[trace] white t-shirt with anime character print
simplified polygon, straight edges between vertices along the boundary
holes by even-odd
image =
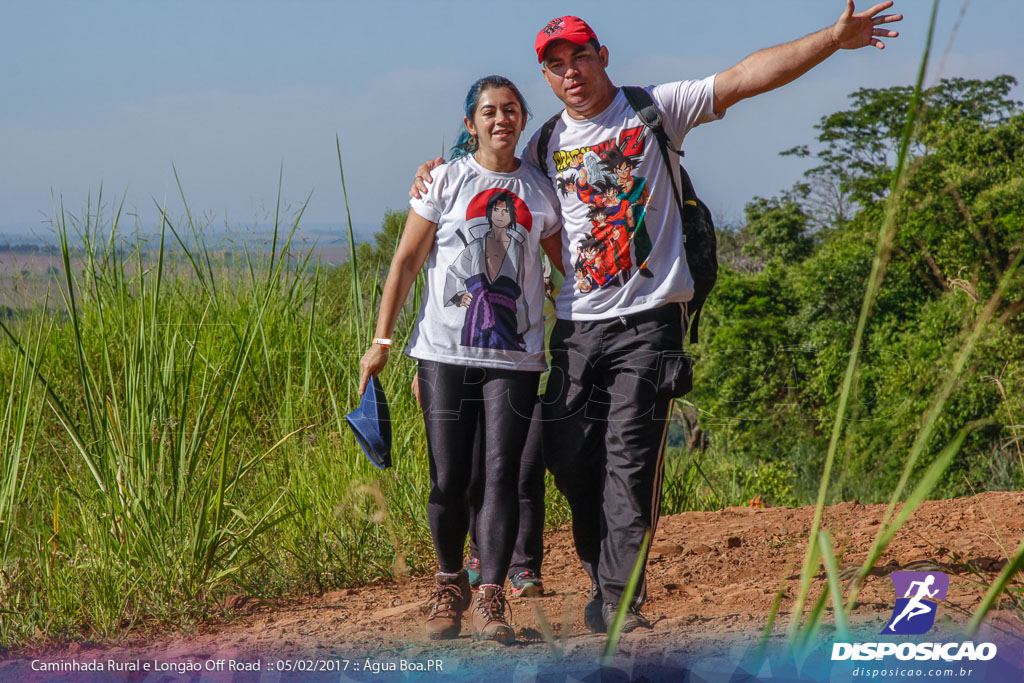
[[[524,163],[512,173],[490,172],[469,155],[435,168],[427,194],[409,202],[413,211],[437,225],[436,238],[426,263],[426,281],[417,322],[406,352],[410,357],[453,364],[535,371],[545,370],[543,308],[544,290],[539,241],[561,230],[559,209],[551,183],[536,168]]]
[[[693,295],[693,282],[684,254],[680,219],[668,170],[653,135],[642,123],[620,90],[606,110],[591,119],[574,120],[564,111],[554,127],[544,160],[537,160],[537,133],[530,140],[523,159],[544,168],[557,191],[565,228],[563,236],[563,262],[566,278],[555,307],[559,319],[600,320],[651,309],[666,303],[689,301]],[[678,150],[687,132],[697,125],[720,118],[713,111],[714,75],[703,80],[676,82],[646,87],[662,115],[665,132]],[[677,184],[679,179],[675,155],[670,155]]]

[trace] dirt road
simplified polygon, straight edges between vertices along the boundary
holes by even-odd
[[[585,633],[580,613],[588,583],[574,554],[568,529],[551,531],[545,545],[545,597],[510,600],[519,642],[507,647],[489,643],[476,643],[467,635],[441,644],[426,640],[422,632],[422,609],[432,578],[418,576],[406,582],[348,589],[268,605],[236,595],[231,601],[233,618],[214,620],[196,632],[154,641],[101,646],[70,644],[51,656],[210,657],[351,658],[365,667],[370,662],[440,660],[451,668],[476,666],[509,672],[524,662],[595,661],[605,638]],[[782,590],[781,606],[774,633],[783,634],[790,618],[814,508],[731,508],[719,511],[686,513],[663,518],[653,543],[648,572],[649,600],[644,609],[654,628],[625,635],[620,644],[620,658],[682,656],[728,643],[730,647],[750,648],[765,625],[775,594]],[[852,626],[878,633],[892,612],[895,591],[887,574],[897,570],[940,571],[949,575],[949,593],[939,610],[938,628],[953,630],[965,624],[990,584],[1024,537],[1024,494],[998,491],[968,498],[924,502],[902,529],[866,581],[850,619]],[[823,523],[834,537],[840,568],[860,566],[874,538],[886,508],[853,502],[827,507]],[[1024,642],[1024,581],[1014,581],[1016,601],[1006,596],[989,619],[989,630]],[[827,579],[823,570],[815,579],[814,597]]]

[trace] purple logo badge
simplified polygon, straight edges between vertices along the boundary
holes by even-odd
[[[896,601],[892,616],[881,633],[888,634],[916,635],[925,633],[933,627],[937,609],[937,602],[946,599],[949,583],[948,576],[941,572],[894,572],[890,574],[895,589]]]

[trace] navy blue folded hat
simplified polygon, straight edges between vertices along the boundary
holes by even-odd
[[[352,429],[362,449],[372,464],[380,470],[393,466],[390,453],[392,440],[389,410],[385,395],[377,376],[372,376],[357,408],[344,417]]]

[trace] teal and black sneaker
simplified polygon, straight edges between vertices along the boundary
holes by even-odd
[[[481,579],[481,563],[479,557],[470,556],[466,565],[466,570],[469,580],[470,586],[474,588],[480,587]]]
[[[530,570],[525,570],[516,574],[510,578],[510,583],[512,587],[512,592],[515,597],[540,597],[543,593],[543,585],[539,576],[534,572]]]

